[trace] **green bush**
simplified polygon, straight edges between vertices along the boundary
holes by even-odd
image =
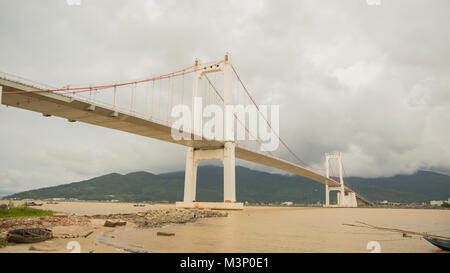
[[[10,218],[29,217],[51,216],[52,217],[53,213],[52,211],[42,210],[25,207],[14,207],[16,208],[4,209],[0,209],[0,218]]]

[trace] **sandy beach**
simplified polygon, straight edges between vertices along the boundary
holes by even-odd
[[[2,221],[25,223],[31,224],[27,226],[21,225],[2,228],[3,232],[16,228],[51,228],[55,238],[44,242],[29,244],[11,244],[4,248],[0,248],[0,253],[50,252],[59,253],[75,252],[88,253],[113,253],[122,252],[127,253],[145,251],[142,247],[133,248],[116,245],[107,240],[115,238],[114,234],[124,231],[130,231],[154,228],[162,229],[167,225],[173,223],[181,224],[206,217],[227,216],[227,212],[213,211],[177,210],[174,205],[152,205],[136,206],[132,203],[72,202],[63,202],[56,204],[49,204],[37,201],[44,205],[34,208],[45,210],[51,210],[57,212],[56,217],[40,217],[16,219],[7,219]],[[104,226],[106,220],[113,221],[126,221],[126,226],[108,227]],[[73,221],[59,221],[53,224],[54,218],[69,218]],[[16,207],[24,202],[15,202]],[[8,204],[4,200],[0,204]],[[65,224],[58,226],[58,222]],[[57,238],[66,236],[71,238]],[[82,237],[89,234],[86,238]]]
[[[242,211],[229,211],[227,217],[204,218],[179,224],[177,219],[165,224],[143,229],[133,217],[141,214],[141,219],[161,219],[161,213],[168,211],[175,211],[174,205],[147,205],[143,207],[136,207],[129,203],[63,202],[57,204],[44,204],[40,209],[52,210],[75,216],[89,216],[90,223],[81,225],[56,226],[52,229],[54,234],[82,235],[92,232],[87,238],[58,238],[41,243],[9,245],[0,249],[0,253],[9,252],[57,252],[64,253],[71,252],[70,243],[80,247],[79,251],[83,253],[127,253],[126,249],[133,251],[160,252],[292,252],[370,252],[366,245],[374,240],[380,244],[382,252],[442,252],[416,235],[405,239],[402,234],[344,226],[343,224],[363,221],[373,224],[410,230],[435,233],[450,236],[450,210],[394,209],[359,208],[349,209],[282,207],[247,207]],[[126,226],[112,228],[103,226],[105,219],[128,219]],[[157,232],[175,233],[175,236],[157,236]],[[190,220],[188,212],[180,212],[186,219]],[[94,214],[104,219],[93,219]],[[119,215],[128,214],[127,218]]]

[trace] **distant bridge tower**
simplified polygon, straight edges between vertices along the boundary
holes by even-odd
[[[326,168],[326,177],[330,179],[330,159],[337,159],[339,167],[339,177],[340,187],[331,187],[326,184],[325,195],[326,193],[325,202],[325,207],[357,207],[356,192],[348,192],[346,196],[345,191],[345,187],[344,183],[343,174],[342,153],[337,153],[335,154],[326,154],[325,166]],[[337,191],[337,205],[330,205],[329,199],[331,191]]]
[[[197,111],[202,111],[195,102],[195,98],[200,96],[200,82],[204,76],[208,73],[222,72],[224,81],[224,129],[224,146],[219,148],[188,148],[186,159],[184,195],[184,202],[177,202],[176,206],[182,208],[204,208],[227,209],[243,209],[243,203],[236,203],[235,168],[235,151],[234,128],[234,121],[231,117],[233,116],[232,110],[229,106],[233,106],[232,91],[232,75],[231,56],[227,53],[225,56],[224,61],[219,64],[202,66],[199,60],[195,60],[194,66],[196,69],[193,81],[193,96],[192,107],[193,111],[192,128],[195,136],[202,136],[201,132],[202,128],[196,128],[194,118],[202,115],[197,113]],[[199,162],[205,160],[220,160],[223,162],[224,174],[224,203],[214,203],[196,202],[197,169]]]

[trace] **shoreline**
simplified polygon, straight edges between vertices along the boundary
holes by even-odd
[[[227,217],[228,213],[220,211],[191,209],[193,210],[182,209],[178,209],[171,207],[154,205],[145,207],[139,207],[139,212],[129,212],[136,210],[132,203],[121,203],[120,205],[125,206],[122,213],[108,213],[108,209],[103,213],[91,215],[86,215],[79,213],[62,212],[57,210],[58,206],[53,204],[55,213],[53,216],[33,217],[9,218],[0,219],[0,233],[4,238],[7,232],[14,229],[31,228],[47,228],[52,229],[54,236],[51,240],[30,244],[18,244],[10,243],[5,247],[0,247],[0,253],[48,253],[52,252],[61,253],[66,253],[72,251],[79,251],[83,253],[108,253],[127,252],[123,246],[112,243],[108,239],[123,231],[162,228],[175,224],[182,225],[180,224],[192,223],[205,218]],[[105,221],[117,221],[126,222],[125,226],[105,227]],[[36,208],[49,210],[48,206],[36,207]],[[75,242],[75,248],[70,248],[69,243]],[[83,204],[87,205],[96,204],[92,202]],[[83,236],[89,234],[85,239]],[[61,209],[65,210],[63,206]]]

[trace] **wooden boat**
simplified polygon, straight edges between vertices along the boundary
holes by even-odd
[[[439,238],[428,236],[427,236],[423,238],[426,240],[437,247],[443,250],[450,251],[450,240],[447,240]]]
[[[28,206],[30,207],[31,206],[41,206],[44,204],[40,203],[40,204],[33,202],[29,202],[25,205]]]
[[[8,242],[21,243],[35,243],[45,241],[50,239],[53,238],[52,230],[48,229],[40,228],[36,228],[32,229],[19,229],[13,230],[8,232],[7,237]]]

